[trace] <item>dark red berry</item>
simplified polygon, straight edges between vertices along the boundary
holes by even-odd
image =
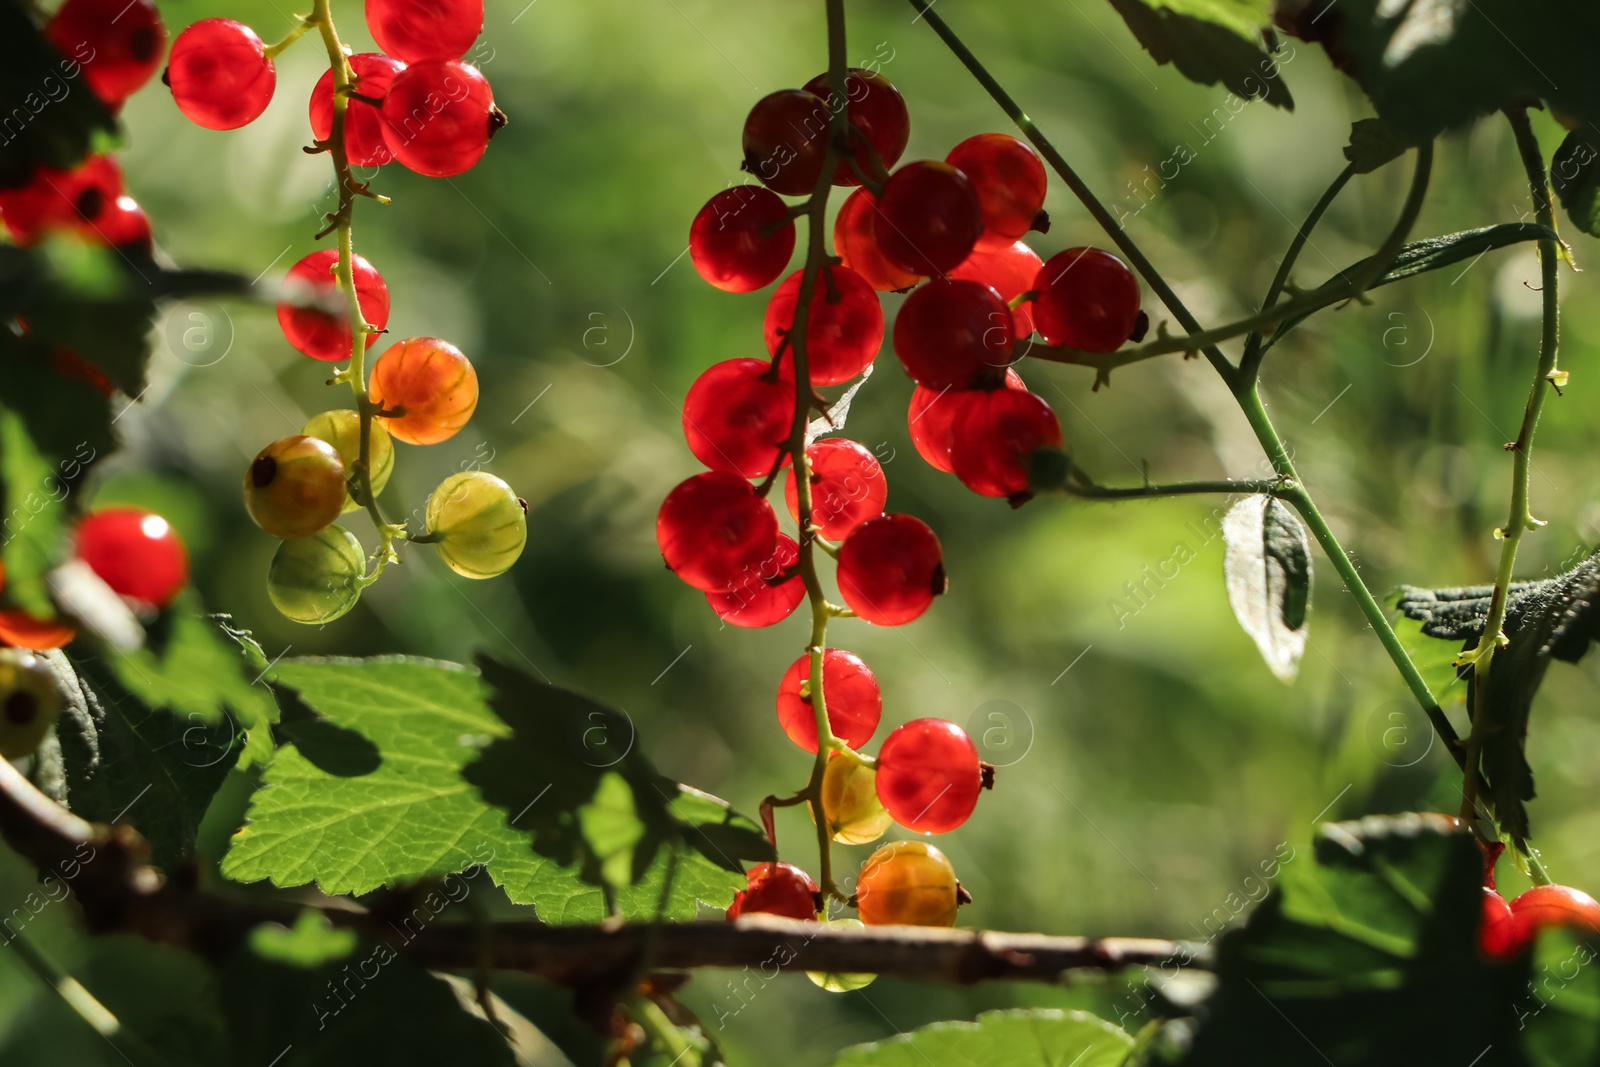
[[[24,246],[34,244],[52,230],[65,229],[93,235],[93,228],[123,193],[123,176],[120,168],[111,156],[99,155],[90,157],[74,170],[64,171],[38,167],[27,185],[14,189],[0,189],[0,217],[13,240]]]
[[[979,243],[994,248],[1005,248],[1034,227],[1042,211],[1047,187],[1046,173],[1042,161],[1029,145],[1008,134],[989,133],[972,136],[958,145],[946,156],[946,161],[966,175],[979,199],[984,231]]]
[[[470,49],[484,26],[484,0],[366,0],[365,14],[368,27],[382,52],[408,63],[459,59]]]
[[[935,279],[912,291],[896,317],[893,339],[895,353],[912,379],[933,389],[954,388],[961,389],[999,386],[1005,368],[1014,361],[1015,331],[1013,316],[1000,294],[990,287],[973,281]]]
[[[739,294],[764,288],[778,277],[791,259],[796,240],[795,226],[783,201],[768,189],[743,184],[718,193],[697,213],[690,228],[689,243],[690,258],[700,276],[718,289]]]
[[[385,97],[382,110],[384,138],[395,159],[410,170],[431,177],[450,177],[466,172],[481,159],[497,124],[492,88],[477,67],[453,60],[435,60],[415,63],[396,74]]]
[[[834,234],[834,247],[844,266],[857,272],[868,285],[879,291],[895,291],[909,288],[921,280],[921,276],[897,267],[886,259],[878,245],[875,229],[875,220],[878,213],[876,197],[865,188],[854,191],[847,199],[835,219]]]
[[[745,574],[731,591],[723,593],[706,593],[708,604],[722,620],[732,625],[747,628],[758,628],[772,625],[788,617],[806,597],[803,581],[795,569],[798,558],[798,546],[792,538],[780,533],[777,548],[772,556],[755,571]]]
[[[153,257],[153,238],[151,225],[148,216],[133,198],[125,195],[119,197],[101,213],[91,228],[96,236],[107,245],[144,259]]]
[[[275,68],[260,37],[249,27],[228,18],[207,18],[194,23],[179,34],[169,57],[166,78],[180,112],[196,124],[211,130],[228,130],[242,127],[260,116],[272,99],[276,82]]]
[[[691,452],[710,469],[731,472],[745,478],[762,478],[791,459],[784,447],[793,429],[796,391],[792,376],[764,360],[741,358],[721,362],[706,370],[690,387],[683,408],[683,428]]]
[[[884,170],[892,168],[902,155],[909,140],[910,120],[904,99],[893,83],[878,73],[859,68],[848,68],[845,89],[849,122],[859,136],[853,133],[854,158],[864,172],[872,175],[871,156],[875,151]],[[837,109],[829,75],[825,71],[806,84],[804,90],[826,101],[831,111]],[[832,180],[835,185],[848,186],[860,184],[849,163],[841,163]]]
[[[1122,346],[1134,330],[1139,312],[1140,296],[1138,284],[1129,268],[1117,257],[1099,249],[1079,247],[1063,251],[1044,263],[1032,287],[1037,293],[1033,313],[1036,326],[1047,343],[1093,352],[1111,352]]]
[[[943,472],[953,473],[951,458],[953,428],[959,405],[956,401],[966,394],[962,391],[951,389],[935,390],[919,385],[914,389],[908,412],[908,423],[911,439],[918,452],[930,465]],[[1026,390],[1026,385],[1014,369],[1007,369],[1003,387],[1014,390]]]
[[[820,535],[831,540],[842,540],[859,524],[882,513],[887,494],[887,485],[881,465],[873,454],[856,442],[841,438],[826,438],[815,442],[806,449],[811,473],[811,523]],[[785,494],[790,514],[799,522],[798,492],[793,469],[787,474]]]
[[[1061,449],[1062,439],[1060,424],[1047,402],[1025,390],[999,389],[990,391],[962,393],[951,398],[955,409],[950,457],[953,471],[965,486],[981,496],[1007,498],[1016,506],[1031,497],[1027,459],[1040,449]]]
[[[140,509],[119,507],[102,510],[86,517],[78,524],[75,541],[76,555],[116,593],[156,608],[165,607],[184,586],[188,575],[188,557],[182,541],[163,517]]]
[[[159,68],[168,33],[152,0],[67,0],[50,20],[45,33],[61,55],[78,63],[89,89],[113,111],[119,110],[126,98],[145,84]]]
[[[884,318],[877,294],[859,275],[845,267],[830,267],[819,270],[807,320],[806,345],[810,383],[817,386],[835,385],[856,377],[873,361],[883,342]],[[804,271],[795,271],[774,292],[765,311],[764,329],[767,349],[780,363],[792,367],[793,354],[785,340],[793,325]]]
[[[787,89],[770,94],[757,102],[747,117],[743,132],[744,169],[774,191],[783,195],[798,196],[811,193],[819,180],[828,145],[831,114],[823,99],[803,90]]]
[[[886,514],[859,524],[839,549],[837,577],[842,597],[857,616],[873,624],[889,626],[900,625],[918,619],[947,587],[940,543],[930,527],[914,517],[901,514]]]
[[[876,731],[882,713],[882,700],[879,686],[872,671],[858,655],[841,649],[827,648],[823,654],[823,695],[831,731],[850,748],[857,749],[868,742]],[[790,740],[807,752],[817,752],[816,710],[809,690],[802,696],[802,688],[810,677],[810,654],[806,653],[796,660],[785,673],[778,689],[776,707],[780,725]]]
[[[314,308],[280,303],[277,307],[278,320],[288,342],[300,352],[318,361],[335,362],[351,359],[353,351],[351,326],[347,314],[334,314]],[[387,325],[390,312],[390,295],[381,274],[358,254],[352,259],[352,271],[361,312],[368,324],[382,331]],[[311,296],[326,296],[337,292],[338,284],[335,276],[339,255],[335,249],[322,249],[303,258],[289,270],[286,281],[289,285],[300,286]],[[364,341],[369,349],[377,342],[379,334],[368,333]]]
[[[349,62],[355,79],[355,96],[347,101],[344,142],[350,165],[363,167],[378,166],[394,161],[394,154],[385,141],[380,106],[369,102],[374,99],[381,102],[386,96],[394,79],[405,67],[404,63],[380,53],[364,53],[351,56]],[[315,86],[309,102],[309,118],[313,136],[319,141],[327,141],[331,135],[334,106],[334,78],[331,70],[324,73]]]
[[[884,256],[897,267],[923,275],[939,275],[957,266],[970,254],[983,228],[979,199],[963,173],[946,163],[926,160],[907,164],[891,175],[878,198],[880,212],[874,220],[874,232]]]
[[[1032,287],[1043,264],[1041,258],[1025,243],[1018,241],[1000,248],[985,248],[981,244],[959,265],[948,273],[951,279],[969,280],[993,287],[1008,305]],[[1030,302],[1023,302],[1012,309],[1016,340],[1027,339],[1035,330]]]
[[[803,870],[786,863],[760,863],[747,871],[747,888],[738,892],[727,910],[727,918],[730,922],[743,914],[762,913],[777,915],[799,920],[815,920],[818,912],[817,899],[819,887]]]
[[[890,733],[879,750],[876,783],[877,796],[897,824],[920,833],[947,833],[965,823],[973,811],[984,781],[980,758],[970,737],[955,723],[931,718],[911,721]]]
[[[1483,954],[1492,959],[1503,960],[1515,957],[1525,942],[1521,940],[1517,923],[1509,905],[1493,887],[1484,887],[1482,912],[1478,934],[1478,943]]]
[[[709,472],[694,476],[675,487],[668,495],[658,513],[656,529],[658,543],[667,564],[684,582],[704,592],[728,592],[750,573],[756,573],[775,553],[779,534],[776,514],[766,500],[757,495],[748,481],[728,472]]]

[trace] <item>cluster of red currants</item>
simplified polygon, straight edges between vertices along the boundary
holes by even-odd
[[[1495,887],[1494,866],[1505,845],[1481,846],[1484,854],[1483,908],[1478,935],[1479,948],[1487,958],[1499,961],[1514,959],[1545,929],[1570,929],[1582,935],[1600,934],[1600,902],[1581,890],[1554,884],[1538,885],[1520,894],[1508,903]]]
[[[0,216],[11,239],[23,247],[34,245],[53,233],[64,233],[148,259],[152,253],[151,223],[143,210],[125,191],[122,170],[111,156],[97,153],[69,171],[38,166],[22,187],[0,190]],[[70,81],[81,77],[88,88],[113,114],[154,75],[160,64],[167,33],[152,0],[66,0],[46,26],[45,35],[63,57],[62,72]]]
[[[481,159],[493,134],[506,123],[504,114],[496,107],[489,83],[477,66],[460,61],[482,32],[484,0],[365,0],[366,22],[382,52],[357,54],[348,58],[353,77],[347,107],[343,149],[351,166],[374,167],[393,161],[428,177],[448,177],[464,173]],[[164,77],[181,112],[200,126],[215,130],[236,130],[262,115],[276,89],[274,53],[251,28],[229,18],[207,18],[190,25],[175,40]],[[309,105],[311,129],[319,143],[330,139],[334,112],[335,78],[331,69],[314,86]]]

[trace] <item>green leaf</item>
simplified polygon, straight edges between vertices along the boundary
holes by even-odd
[[[264,924],[253,929],[249,936],[249,948],[263,960],[295,967],[311,969],[348,957],[355,949],[359,939],[355,931],[331,926],[323,912],[308,907],[300,913],[293,927],[285,927],[275,924]]]
[[[834,1067],[925,1067],[929,1064],[1003,1065],[1007,1067],[1120,1067],[1133,1045],[1132,1039],[1118,1027],[1085,1013],[1045,1009],[991,1011],[979,1015],[975,1022],[939,1022],[892,1039],[846,1049],[834,1062]]]
[[[484,657],[479,663],[493,694],[489,704],[511,730],[511,736],[493,742],[463,773],[491,803],[511,813],[511,825],[532,832],[532,849],[567,866],[576,864],[587,882],[615,891],[636,883],[672,849],[678,854],[674,876],[686,878],[712,905],[725,905],[744,883],[741,860],[771,860],[773,852],[758,826],[711,797],[689,791],[658,774],[639,750],[631,721],[623,714]],[[692,913],[693,896],[674,891],[674,914]]]
[[[1366,174],[1377,170],[1403,155],[1411,146],[1401,139],[1380,119],[1368,118],[1353,123],[1349,142],[1343,151],[1355,174]]]
[[[1500,965],[1485,961],[1477,950],[1477,930],[1482,912],[1482,858],[1473,837],[1444,816],[1402,815],[1324,826],[1309,856],[1293,856],[1284,863],[1278,885],[1242,926],[1224,934],[1217,948],[1217,989],[1201,1006],[1192,1048],[1176,1060],[1185,1067],[1206,1067],[1260,1062],[1261,1049],[1270,1048],[1273,1067],[1414,1067],[1419,1064],[1470,1064],[1492,1045],[1500,1063],[1517,1063],[1518,1019],[1510,1007],[1525,988],[1529,974],[1526,958]]]
[[[64,170],[80,161],[96,142],[109,143],[116,129],[112,116],[82,80],[82,67],[74,57],[60,55],[36,29],[28,14],[28,5],[0,2],[0,99],[6,102],[7,127],[4,141],[0,143],[0,188],[24,184],[37,164]],[[18,111],[28,119],[18,123]]]
[[[82,466],[75,463],[70,479],[65,463],[60,467],[43,457],[34,445],[21,418],[11,410],[0,408],[0,517],[0,556],[5,568],[5,594],[11,602],[37,616],[52,619],[56,613],[50,597],[48,573],[66,552],[67,528],[64,503]]]
[[[1600,38],[1600,10],[1589,0],[1285,0],[1278,5],[1277,24],[1291,35],[1322,44],[1334,63],[1358,82],[1379,114],[1401,136],[1416,143],[1501,109],[1540,99],[1583,122],[1600,121],[1600,80],[1593,78],[1594,46]]]
[[[1551,161],[1550,174],[1553,187],[1568,216],[1581,231],[1591,236],[1600,236],[1600,165],[1600,154],[1586,130],[1575,130],[1566,137]]]
[[[1266,49],[1266,29],[1271,23],[1272,0],[1111,0],[1112,4],[1157,64],[1171,63],[1188,79],[1204,85],[1222,84],[1242,98],[1263,100],[1292,111],[1293,99],[1282,79],[1276,58]]]
[[[1294,680],[1305,645],[1310,593],[1311,563],[1309,542],[1303,522],[1286,506],[1271,496],[1255,495],[1235,503],[1222,521],[1226,544],[1224,570],[1229,601],[1237,620],[1256,644],[1270,670],[1284,683]]]

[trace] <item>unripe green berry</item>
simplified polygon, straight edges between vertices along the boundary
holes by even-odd
[[[24,649],[6,647],[0,649],[0,755],[7,759],[17,759],[35,752],[59,717],[63,702],[62,690],[54,672],[40,657]]]
[[[526,541],[526,507],[505,481],[487,472],[475,470],[457,473],[443,481],[428,500],[425,517],[427,529],[442,559],[451,569],[468,578],[491,578],[508,570],[520,556]]]
[[[355,477],[355,467],[360,455],[360,418],[356,410],[338,409],[314,415],[303,428],[302,434],[324,441],[333,446],[342,459],[347,483]],[[380,421],[374,418],[370,425],[369,448],[369,478],[372,492],[375,496],[383,491],[393,471],[394,451],[391,437]],[[342,510],[345,514],[362,507],[347,490]]]
[[[876,795],[876,772],[850,752],[839,752],[830,757],[824,770],[821,788],[821,802],[833,840],[845,844],[865,844],[880,838],[892,824],[892,819]]]
[[[283,541],[274,556],[268,573],[267,592],[274,606],[290,620],[307,624],[323,624],[341,617],[354,607],[361,595],[366,560],[361,544],[353,534],[338,525],[330,525],[312,536]]]
[[[807,971],[807,976],[813,983],[825,990],[832,992],[847,992],[861,989],[875,981],[877,975],[868,973],[848,973]],[[864,928],[865,924],[859,920],[851,918],[841,918],[827,921],[824,925],[837,927]]]

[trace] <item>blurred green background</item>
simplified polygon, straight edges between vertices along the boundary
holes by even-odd
[[[267,306],[178,304],[158,324],[148,392],[118,422],[126,447],[102,469],[94,503],[134,499],[164,511],[188,539],[205,601],[253,630],[270,655],[405,653],[463,660],[483,648],[625,709],[656,765],[751,812],[763,795],[801,786],[810,761],[776,729],[772,694],[807,639],[803,612],[764,632],[729,629],[659,563],[652,518],[664,493],[699,468],[683,444],[677,406],[693,377],[716,360],[760,354],[764,294],[729,296],[702,283],[683,254],[690,218],[738,173],[740,125],[758,96],[809,80],[826,62],[822,4],[641,0],[626,4],[495,0],[475,53],[510,121],[474,172],[439,182],[387,167],[373,182],[393,205],[357,204],[356,247],[385,273],[394,302],[390,336],[439,335],[463,347],[479,370],[484,398],[469,428],[443,446],[401,449],[383,504],[391,517],[411,514],[446,473],[476,464],[508,480],[530,503],[529,549],[510,577],[477,584],[456,578],[426,551],[414,551],[345,618],[320,630],[287,623],[266,602],[263,576],[275,544],[245,517],[237,480],[258,448],[350,397],[285,343]],[[836,622],[830,641],[864,655],[885,690],[885,726],[933,715],[966,724],[1001,774],[968,826],[938,840],[974,897],[963,926],[1206,939],[1264,887],[1260,866],[1306,843],[1316,819],[1411,809],[1456,810],[1457,777],[1372,635],[1319,555],[1309,649],[1297,683],[1275,682],[1229,611],[1221,579],[1220,498],[1104,505],[1041,498],[1018,511],[972,495],[919,460],[905,431],[908,383],[887,348],[847,427],[885,463],[892,509],[922,516],[943,538],[951,591],[921,621],[897,631]],[[1509,485],[1509,457],[1538,344],[1537,261],[1525,246],[1395,286],[1311,321],[1267,358],[1263,394],[1308,483],[1373,589],[1490,581]],[[1297,109],[1238,104],[1152,63],[1107,4],[945,0],[938,7],[1105,200],[1202,320],[1212,325],[1253,311],[1295,226],[1340,168],[1349,122],[1369,112],[1316,48],[1291,41],[1283,70]],[[332,198],[328,161],[307,155],[306,99],[325,59],[310,37],[280,57],[278,97],[259,122],[227,135],[188,125],[155,83],[126,107],[128,186],[151,215],[161,251],[179,263],[271,275],[308,253]],[[683,994],[737,1063],[822,1064],[841,1046],[1010,1003],[1085,1005],[1133,1028],[1145,1017],[1135,985],[961,988],[887,981],[838,997],[787,974],[774,982],[707,971]],[[1061,415],[1070,449],[1101,481],[1259,476],[1261,451],[1205,362],[1166,358],[1123,370],[1098,393],[1084,368],[1023,364],[1024,377]],[[1563,274],[1565,398],[1549,405],[1534,457],[1533,510],[1550,524],[1523,542],[1522,576],[1563,570],[1600,537],[1588,355],[1600,332],[1593,274]],[[1600,769],[1593,658],[1552,670],[1533,715],[1534,833],[1557,880],[1600,888],[1600,824],[1591,787]],[[876,59],[910,102],[913,157],[940,157],[966,135],[1009,128],[1000,112],[906,4],[861,0],[849,3],[851,62]],[[1503,121],[1443,141],[1418,237],[1528,217],[1527,192]],[[1392,223],[1410,164],[1354,180],[1307,248],[1295,278],[1308,287],[1373,249]],[[0,1010],[15,1058],[38,1029],[38,983],[12,962],[0,962]],[[269,41],[289,29],[292,13],[268,1],[160,4],[172,30],[211,14],[248,20]],[[1069,193],[1054,185],[1040,254],[1104,240]],[[212,865],[243,812],[244,781],[221,796],[205,837]],[[112,1052],[85,1029],[52,1035],[52,1055],[98,1063]],[[783,858],[816,868],[805,815],[780,815]],[[360,51],[372,47],[354,0],[336,0],[342,33]],[[1192,160],[1163,184],[1157,168],[1185,146]],[[1194,561],[1148,580],[1184,546]],[[1561,131],[1541,114],[1535,125],[1551,150]],[[868,850],[837,849],[846,875]],[[62,930],[53,908],[38,929]]]

